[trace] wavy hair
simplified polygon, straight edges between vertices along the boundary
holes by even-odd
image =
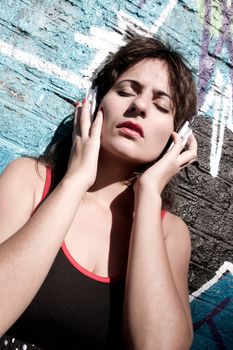
[[[156,38],[141,36],[135,36],[129,40],[127,44],[121,47],[114,53],[110,53],[102,64],[94,73],[92,83],[92,87],[98,86],[97,101],[95,113],[96,113],[103,97],[115,83],[122,73],[137,63],[145,59],[155,58],[166,62],[169,75],[169,82],[175,111],[174,118],[174,124],[175,130],[186,120],[191,121],[196,112],[197,99],[195,83],[192,72],[182,55],[160,40]],[[64,120],[59,126],[51,142],[44,152],[37,160],[41,162],[52,169],[53,173],[53,179],[50,193],[61,180],[65,174],[67,167],[72,145],[73,120],[68,121]],[[172,191],[168,184],[165,188],[162,194],[163,202],[163,207],[171,208],[173,200],[172,195]],[[152,163],[141,166],[141,169],[133,174],[127,183],[132,183],[138,175],[142,173]],[[65,132],[66,135],[61,136]]]

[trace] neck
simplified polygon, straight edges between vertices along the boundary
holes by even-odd
[[[128,196],[132,197],[133,191],[132,186],[127,185],[127,180],[131,177],[133,172],[135,168],[126,161],[115,157],[111,154],[109,154],[101,150],[99,155],[98,166],[97,174],[95,182],[91,188],[88,191],[89,196],[93,196],[101,198],[101,201],[109,205],[113,200],[121,194],[124,195],[120,197]]]

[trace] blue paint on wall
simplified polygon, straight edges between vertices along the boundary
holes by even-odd
[[[217,283],[216,283],[205,292],[191,302],[191,307],[194,326],[195,334],[193,345],[191,350],[202,350],[206,349],[217,350],[233,350],[233,275],[230,273],[224,273]]]
[[[28,0],[1,0],[0,5],[0,40],[12,46],[38,58],[70,72],[75,75],[85,78],[85,71],[91,64],[96,54],[101,51],[104,47],[92,47],[80,42],[75,42],[75,34],[79,32],[89,38],[92,27],[104,30],[103,41],[110,38],[113,32],[123,35],[124,31],[119,25],[117,15],[119,11],[124,11],[126,15],[131,17],[132,26],[136,32],[140,26],[149,31],[171,1],[155,1],[149,0],[142,2],[138,0],[108,0],[104,1],[96,0],[75,0],[71,1],[43,0],[38,1]],[[10,57],[2,53],[0,59],[0,172],[13,159],[23,154],[38,155],[43,151],[61,120],[74,112],[74,107],[66,99],[73,101],[83,99],[85,90],[55,75],[21,62],[14,54]],[[191,303],[193,318],[196,329],[192,350],[217,349],[233,349],[232,304],[232,275],[226,274],[216,284]],[[182,51],[190,64],[197,70],[202,63],[199,59],[203,27],[197,8],[197,1],[179,0],[156,33]],[[225,63],[229,53],[225,47],[216,61],[216,66],[225,78],[225,84],[230,78],[229,58]],[[208,77],[205,94],[214,83],[214,75]],[[210,51],[215,47],[217,38],[212,37],[210,44]],[[214,111],[211,105],[207,115],[213,116]],[[213,223],[215,227],[213,231],[218,229],[215,216]],[[202,211],[201,216],[204,224],[206,219]]]
[[[168,3],[157,1],[147,1],[141,9],[137,1],[107,1],[103,3],[99,1],[63,1],[59,2],[55,0],[35,2],[27,1],[1,1],[0,5],[1,23],[1,40],[30,55],[34,55],[40,59],[54,64],[64,70],[68,70],[82,77],[82,70],[87,68],[96,53],[96,49],[74,41],[76,31],[88,36],[92,27],[102,28],[110,37],[112,32],[117,26],[117,11],[123,11],[149,30],[163,12]],[[31,149],[39,153],[47,145],[41,145],[41,140],[47,140],[47,128],[52,129],[65,117],[71,113],[72,107],[67,105],[60,96],[68,97],[74,101],[84,97],[85,91],[74,86],[54,76],[39,70],[32,66],[22,63],[15,58],[13,53],[13,57],[0,56],[0,64],[1,82],[5,85],[0,95],[0,103],[5,106],[3,112],[5,122],[0,124],[2,137],[8,138],[17,143],[27,152]],[[162,26],[158,32],[172,43],[179,43],[180,32],[174,31],[176,24],[176,17],[182,18],[185,10],[184,6],[176,6],[166,19],[166,26]],[[187,47],[195,32],[188,29],[188,23],[192,20],[188,20],[182,24],[182,28],[186,25],[182,45]],[[186,16],[191,16],[193,23],[197,23],[192,12],[186,12]],[[11,111],[5,107],[10,103],[15,105]],[[18,126],[17,135],[14,125]],[[11,136],[8,131],[12,130]]]

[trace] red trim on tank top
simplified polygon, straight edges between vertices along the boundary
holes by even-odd
[[[44,186],[43,191],[41,198],[39,202],[34,209],[31,215],[32,216],[38,208],[48,193],[51,185],[52,173],[52,172],[51,168],[46,167],[46,177]]]
[[[99,282],[106,283],[108,283],[117,282],[121,280],[125,277],[125,273],[118,276],[110,277],[105,277],[97,275],[89,271],[80,265],[73,257],[70,253],[66,245],[65,241],[63,241],[62,248],[63,251],[66,257],[69,261],[75,268],[76,269],[83,274],[88,277]]]
[[[66,245],[65,241],[63,241],[62,248],[62,250],[64,254],[71,264],[80,272],[86,276],[94,280],[104,283],[110,283],[119,281],[125,277],[125,273],[118,276],[110,277],[103,277],[95,274],[89,271],[83,267],[73,258],[68,249]],[[52,171],[50,167],[46,167],[46,178],[44,187],[41,199],[34,211],[35,211],[40,204],[46,196],[48,194],[51,184],[52,175]],[[161,218],[163,219],[166,213],[166,211],[164,208],[161,212]]]
[[[164,216],[165,218],[166,213],[166,209],[162,209],[161,214],[161,218],[163,221]]]
[[[46,178],[44,187],[42,195],[40,202],[44,199],[49,191],[51,185],[52,173],[51,168],[47,167],[46,168]]]

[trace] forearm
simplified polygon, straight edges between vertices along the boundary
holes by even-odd
[[[51,194],[37,210],[28,222],[19,230],[7,240],[0,245],[0,296],[0,334],[3,334],[25,309],[35,295],[47,274],[62,243],[72,222],[84,192],[83,188],[80,184],[74,188],[73,184],[66,182],[62,182]]]
[[[174,350],[188,349],[190,342],[190,337],[188,324],[186,314],[174,282],[166,250],[165,241],[163,236],[161,220],[161,200],[160,196],[152,191],[140,191],[139,189],[135,199],[135,217],[131,235],[129,253],[126,283],[123,322],[125,339],[129,349],[161,350],[159,349]]]

